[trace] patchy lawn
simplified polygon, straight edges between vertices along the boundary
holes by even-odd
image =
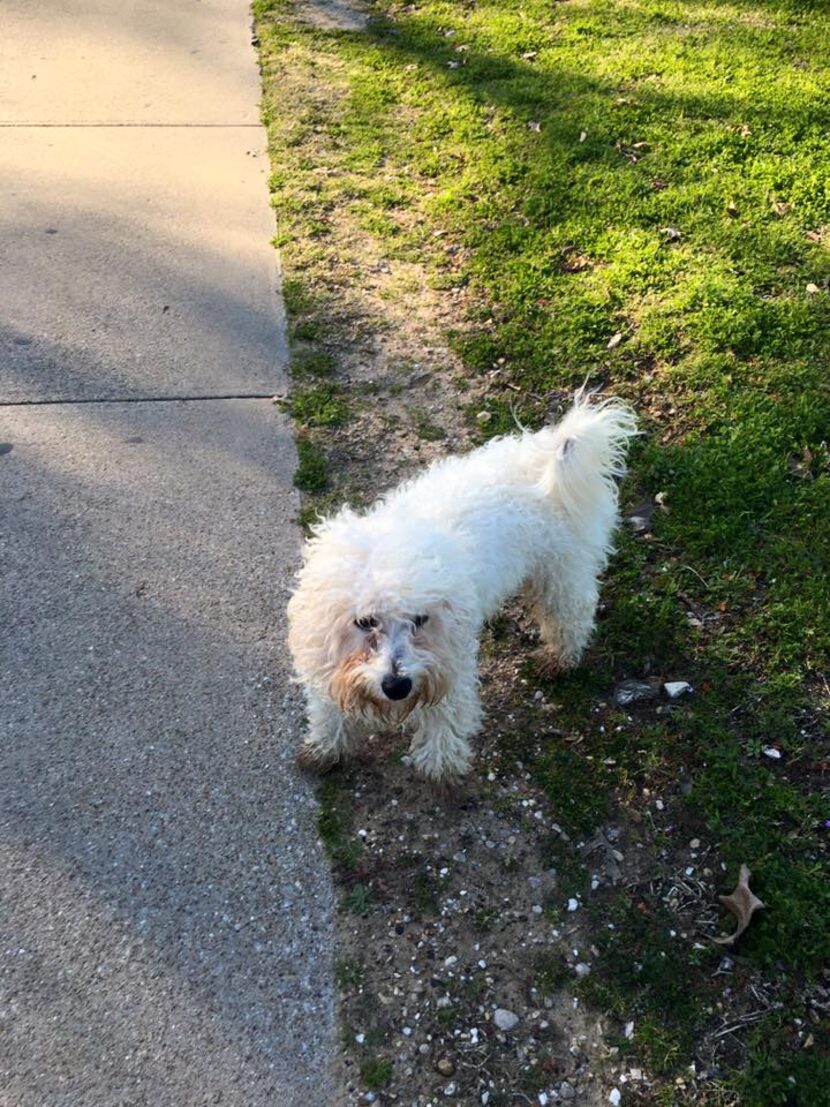
[[[809,0],[600,0],[373,3],[364,31],[315,27],[308,14],[328,5],[256,0],[274,193],[292,334],[304,521],[346,498],[359,505],[430,459],[512,429],[514,414],[533,426],[554,415],[583,380],[631,400],[644,424],[623,496],[626,524],[605,586],[598,632],[582,667],[552,683],[533,670],[533,631],[518,605],[493,622],[482,645],[483,694],[488,713],[475,776],[453,803],[436,802],[411,776],[398,739],[378,740],[364,763],[334,774],[322,787],[322,828],[341,887],[341,983],[346,1102],[605,1103],[616,1089],[623,1103],[817,1107],[830,1087],[829,873],[830,428],[830,12]],[[743,861],[765,906],[732,951],[710,940],[735,925],[716,898],[733,890]],[[635,704],[617,704],[613,691],[630,678],[652,685]],[[687,680],[695,691],[669,700],[664,681]],[[519,1017],[509,1030],[493,1021],[496,1007]]]

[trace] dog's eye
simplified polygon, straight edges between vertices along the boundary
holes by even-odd
[[[414,616],[413,621],[415,628],[420,628],[424,626],[428,620],[428,615],[424,614]]]
[[[373,616],[367,616],[355,620],[355,625],[362,630],[368,630],[376,628],[379,624],[377,619]]]

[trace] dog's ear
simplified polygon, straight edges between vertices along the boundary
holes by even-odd
[[[454,655],[460,659],[471,651],[476,652],[476,634],[475,621],[469,605],[464,602],[464,596],[450,598],[443,598],[434,608],[436,615],[432,632],[435,639],[440,642],[439,650],[446,656]]]
[[[305,681],[323,691],[327,689],[333,674],[342,660],[356,645],[351,608],[330,589],[328,596],[323,595],[322,589],[304,586],[295,592],[288,604],[289,644],[298,674]]]

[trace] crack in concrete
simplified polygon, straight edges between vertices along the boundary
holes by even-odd
[[[70,406],[82,404],[164,403],[204,401],[249,400],[275,400],[281,398],[281,394],[272,392],[253,392],[251,393],[226,393],[197,395],[122,397],[34,399],[30,400],[4,401],[0,400],[0,408],[38,406]]]

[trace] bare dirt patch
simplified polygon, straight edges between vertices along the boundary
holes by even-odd
[[[604,592],[602,617],[619,624],[638,612],[629,595],[650,595],[655,604],[616,646],[605,628],[587,660],[584,685],[544,680],[530,660],[538,643],[520,604],[511,605],[486,631],[480,668],[486,715],[473,776],[455,795],[437,797],[413,776],[401,735],[377,736],[356,763],[336,771],[321,784],[321,829],[338,877],[343,1103],[526,1105],[565,1102],[643,1104],[738,1104],[719,1079],[747,1061],[747,1034],[780,1006],[779,994],[740,951],[723,952],[710,941],[727,924],[716,898],[734,888],[738,868],[722,860],[719,841],[685,802],[705,759],[669,748],[686,740],[692,700],[667,701],[661,683],[694,676],[663,656],[669,631],[653,629],[666,605],[662,582],[688,570],[649,528],[658,511],[639,490],[629,501],[635,551]],[[292,329],[297,433],[320,454],[320,475],[303,511],[304,522],[345,502],[363,504],[441,455],[469,448],[512,407],[553,415],[568,401],[563,392],[522,392],[499,359],[475,376],[465,368],[446,336],[492,323],[485,305],[473,303],[461,247],[422,203],[433,184],[385,158],[377,134],[366,134],[350,106],[363,89],[348,82],[349,56],[285,34],[279,50],[265,62],[285,284]],[[826,981],[813,988],[791,1031],[792,1056],[812,1049],[830,1002]],[[729,623],[730,611],[704,602],[691,581],[678,616],[713,642]],[[624,676],[655,685],[655,697],[621,709],[613,689]],[[657,389],[651,416],[667,439],[678,436],[679,418]],[[396,127],[414,127],[418,109],[395,104]],[[590,267],[590,258],[573,252],[564,268],[577,273]],[[318,24],[342,42],[351,30]],[[827,771],[824,761],[809,765],[822,783]],[[632,643],[650,662],[630,661]]]

